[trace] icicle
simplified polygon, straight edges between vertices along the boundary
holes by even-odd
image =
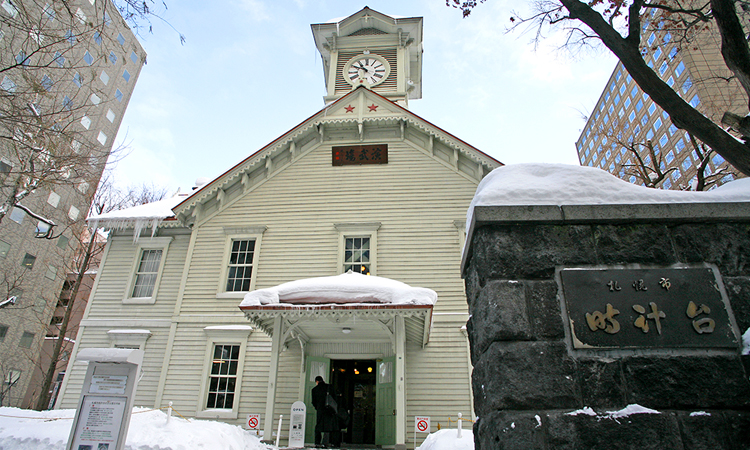
[[[90,219],[88,222],[90,230],[95,230],[100,227],[108,229],[123,230],[133,226],[133,242],[134,244],[138,242],[141,232],[147,228],[151,228],[151,237],[154,237],[159,225],[163,222],[163,218],[138,218],[136,219],[111,219],[101,221],[97,219]]]

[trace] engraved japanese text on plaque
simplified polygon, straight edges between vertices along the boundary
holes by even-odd
[[[738,342],[733,331],[726,304],[714,271],[708,268],[622,269],[608,269],[573,268],[559,270],[574,348],[737,348]]]

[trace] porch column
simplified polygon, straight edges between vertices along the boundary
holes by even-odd
[[[273,416],[275,403],[276,387],[280,348],[280,344],[282,336],[281,327],[281,316],[276,316],[274,319],[272,345],[268,377],[268,384],[267,397],[264,421],[264,433],[263,440],[269,442],[273,442],[274,417]]]
[[[396,314],[395,321],[395,333],[396,355],[395,365],[396,411],[396,446],[399,447],[399,444],[405,445],[406,441],[406,407],[405,384],[405,342],[406,338],[404,320],[402,316]]]

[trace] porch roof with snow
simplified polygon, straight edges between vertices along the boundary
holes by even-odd
[[[396,314],[404,319],[406,341],[426,345],[429,339],[433,308],[438,295],[431,289],[410,286],[398,281],[382,277],[364,275],[356,273],[346,273],[341,275],[298,280],[265,289],[260,289],[247,293],[239,307],[251,323],[259,328],[270,337],[274,337],[274,322],[279,316],[282,320],[279,337],[284,345],[293,339],[305,342],[360,341],[388,341],[395,345],[394,321]]]

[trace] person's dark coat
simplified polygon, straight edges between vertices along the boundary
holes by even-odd
[[[326,398],[329,391],[335,396],[330,386],[324,382],[321,382],[312,389],[312,402],[317,413],[316,430],[323,432],[330,432],[339,430],[337,418],[335,412],[326,406]]]

